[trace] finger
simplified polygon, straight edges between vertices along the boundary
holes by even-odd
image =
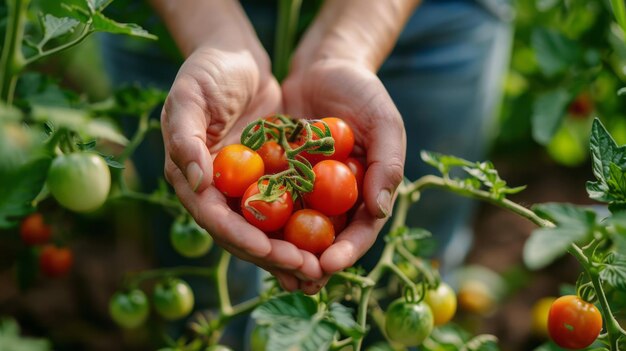
[[[317,280],[322,277],[323,273],[319,260],[316,256],[309,252],[304,250],[300,250],[303,258],[303,262],[301,266],[296,270],[295,274],[299,279],[304,280]]]
[[[296,269],[302,266],[304,262],[303,254],[292,244],[286,241],[273,239],[269,239],[272,247],[270,252],[263,260],[274,265],[278,268],[289,270]]]
[[[364,255],[374,243],[380,230],[384,224],[385,220],[374,218],[365,207],[361,206],[357,211],[352,221],[346,229],[338,236],[333,244],[324,252],[320,258],[320,264],[325,274],[331,274],[345,269],[354,265],[358,259]]]
[[[195,191],[201,191],[207,188],[212,181],[212,160],[206,142],[207,121],[202,103],[198,99],[194,89],[198,89],[186,80],[177,78],[165,102],[161,115],[161,121],[162,131],[166,152],[178,169],[180,169],[191,189]]]
[[[199,225],[204,228],[218,241],[225,242],[239,251],[236,256],[249,260],[254,257],[263,258],[269,255],[272,250],[272,246],[265,233],[247,223],[245,219],[230,209],[223,194],[218,191],[215,187],[211,186],[199,193],[194,192],[188,184],[180,169],[173,165],[173,161],[166,159],[166,165],[171,183],[182,203]],[[241,256],[242,252],[250,256],[246,258]]]
[[[331,276],[325,276],[320,279],[316,281],[306,281],[300,282],[299,288],[306,294],[309,295],[313,295],[317,293],[325,286],[328,281],[330,277]]]
[[[291,292],[296,291],[299,287],[299,282],[297,278],[291,274],[286,272],[279,269],[269,269],[263,268],[267,271],[274,276],[277,280],[282,289]]]
[[[364,179],[364,201],[369,212],[374,216],[381,218],[387,217],[391,214],[393,203],[393,194],[403,178],[404,164],[406,149],[406,136],[402,120],[389,95],[385,94],[377,100],[383,99],[379,103],[387,107],[378,108],[373,110],[373,114],[369,120],[368,136],[369,144],[367,148],[367,167]],[[383,113],[385,115],[377,115]]]

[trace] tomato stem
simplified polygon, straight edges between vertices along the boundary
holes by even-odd
[[[220,310],[222,314],[231,314],[233,310],[230,299],[227,282],[227,274],[231,256],[230,253],[222,249],[220,255],[218,263],[216,267],[216,274],[212,276],[216,283]]]
[[[5,38],[0,59],[0,101],[4,101],[8,106],[12,105],[16,86],[19,74],[24,66],[24,58],[22,52],[22,44],[27,17],[27,11],[30,0],[8,0],[6,3],[8,10],[8,15],[6,27]]]

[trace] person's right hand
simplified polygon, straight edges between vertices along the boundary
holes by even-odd
[[[162,113],[161,121],[166,154],[165,175],[183,204],[197,222],[211,234],[217,244],[239,258],[249,261],[272,273],[286,290],[295,290],[298,286],[298,279],[313,280],[321,278],[322,272],[317,258],[285,241],[270,239],[260,230],[247,223],[245,219],[229,207],[228,200],[212,183],[213,173],[213,156],[224,146],[239,142],[239,136],[243,128],[254,119],[278,112],[281,105],[281,93],[279,85],[270,72],[269,60],[260,62],[248,51],[233,51],[218,50],[206,47],[199,47],[187,59],[180,69],[167,98]]]

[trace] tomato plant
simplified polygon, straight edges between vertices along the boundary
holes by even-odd
[[[209,251],[213,244],[213,240],[207,231],[202,228],[192,219],[187,216],[181,216],[173,223],[170,232],[170,241],[174,249],[183,256],[191,258],[199,257],[204,255]]]
[[[264,168],[263,159],[253,150],[243,145],[238,144],[234,144],[225,147],[219,151],[213,162],[213,180],[216,187],[227,196],[232,197],[238,197],[242,196],[248,187],[259,179],[264,173]]]
[[[449,322],[455,315],[457,304],[456,294],[448,284],[441,282],[436,289],[428,290],[425,296],[425,301],[432,311],[434,319],[434,325],[438,326]]]
[[[71,210],[79,212],[87,212],[95,210],[102,206],[106,200],[109,192],[111,181],[110,171],[105,161],[98,155],[90,153],[77,152],[56,157],[52,163],[48,172],[46,183],[50,192],[61,205]]]
[[[49,277],[60,277],[66,275],[72,267],[74,258],[71,250],[66,247],[60,247],[50,244],[44,246],[41,251],[39,261],[39,265],[42,272]]]
[[[143,324],[148,317],[150,309],[148,299],[142,290],[138,289],[131,289],[133,290],[122,292],[118,292],[111,297],[109,304],[109,313],[112,319],[120,326],[124,328],[135,328]]]
[[[169,278],[157,283],[154,288],[153,297],[153,302],[155,309],[159,315],[168,320],[174,320],[182,318],[188,315],[192,310],[194,306],[194,297],[193,292],[188,284],[183,280],[176,278]]]
[[[283,227],[291,215],[293,210],[293,202],[291,193],[287,191],[283,192],[278,198],[267,201],[262,199],[254,200],[254,196],[259,194],[259,188],[257,183],[253,183],[247,189],[242,198],[241,205],[244,218],[251,224],[265,232],[273,232],[277,231]],[[267,182],[264,183],[267,187]]]
[[[310,252],[314,254],[320,254],[326,250],[333,243],[335,236],[333,225],[329,218],[323,214],[315,210],[309,209],[303,209],[294,213],[287,222],[284,229],[284,238],[299,248]]]
[[[52,232],[51,227],[46,223],[42,214],[40,213],[33,213],[23,219],[20,225],[20,236],[23,242],[28,245],[39,245],[47,243],[50,239]]]
[[[550,308],[547,321],[550,338],[558,345],[567,349],[582,349],[592,344],[599,335],[602,329],[602,317],[600,312],[593,304],[589,303],[574,295],[567,295],[559,298],[554,301]]]
[[[424,303],[418,303],[408,302],[403,299],[397,299],[390,304],[385,313],[385,330],[388,337],[392,340],[407,346],[419,346],[429,336],[433,328],[433,315],[431,309]]]
[[[352,208],[356,202],[358,195],[356,179],[351,170],[344,164],[338,161],[332,160],[325,160],[320,162],[313,167],[315,178],[313,189],[310,193],[304,194],[305,202],[312,208],[321,212],[326,215],[330,216],[339,215],[346,212]]]

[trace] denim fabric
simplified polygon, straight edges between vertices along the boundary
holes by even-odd
[[[407,132],[408,147],[405,174],[411,180],[437,171],[422,163],[418,153],[423,149],[452,154],[472,160],[483,159],[487,145],[495,108],[499,101],[501,81],[508,62],[511,40],[511,27],[505,10],[510,10],[509,0],[424,0],[409,21],[390,56],[379,71],[379,76],[402,114]],[[441,191],[429,190],[424,192],[419,203],[411,209],[408,219],[410,225],[423,227],[432,231],[440,245],[438,256],[445,256],[444,262],[450,267],[460,263],[469,247],[471,236],[467,224],[472,212],[472,202]],[[100,35],[107,69],[114,85],[131,82],[168,89],[180,64],[169,59],[144,43],[133,45],[121,38],[108,35]],[[275,2],[268,3],[251,1],[242,3],[262,42],[271,54],[275,20]],[[162,175],[163,155],[160,137],[156,136],[141,148],[134,159],[145,183],[152,184],[153,179]],[[232,281],[243,295],[254,294],[254,268],[236,260],[235,265],[246,273],[239,271]],[[243,349],[241,337],[235,328],[231,333],[227,333],[225,342],[238,350]],[[378,242],[360,263],[368,267],[378,258],[382,240]],[[175,264],[176,258],[160,258],[170,264]],[[165,243],[156,247],[166,251],[166,239]]]

